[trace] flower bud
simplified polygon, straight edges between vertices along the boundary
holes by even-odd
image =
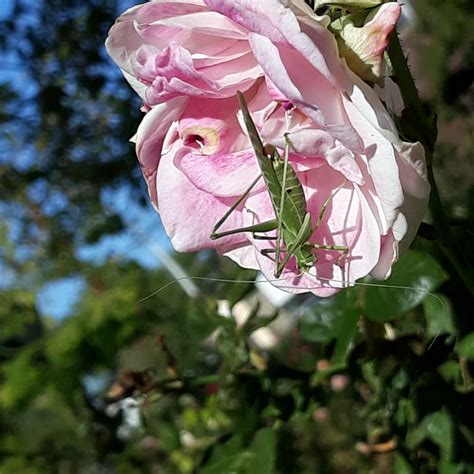
[[[341,20],[338,41],[341,55],[345,58],[350,68],[363,79],[377,83],[380,83],[384,72],[383,65],[384,53],[388,45],[390,36],[395,27],[401,12],[400,4],[391,2],[382,5],[367,16],[364,23],[361,27],[355,26],[352,15],[345,16]]]

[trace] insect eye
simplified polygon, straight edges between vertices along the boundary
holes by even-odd
[[[264,146],[264,152],[267,157],[272,158],[274,153],[275,148],[272,145],[268,144]]]

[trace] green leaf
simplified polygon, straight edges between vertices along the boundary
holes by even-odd
[[[214,311],[209,309],[206,305],[196,300],[191,301],[186,301],[187,306],[183,305],[182,312],[175,317],[168,320],[162,325],[162,331],[165,336],[166,343],[175,357],[178,365],[181,369],[188,369],[197,367],[200,363],[204,355],[208,348],[204,347],[203,342],[220,323],[224,323],[225,319],[216,317]]]
[[[461,374],[461,370],[459,362],[455,360],[448,360],[438,367],[438,371],[445,380],[450,383],[456,383],[456,381],[460,380]]]
[[[415,423],[417,414],[416,415],[416,410],[414,406],[412,401],[408,399],[401,399],[398,404],[397,409],[395,413],[394,420],[398,426],[412,425]]]
[[[276,451],[277,437],[275,431],[271,428],[263,428],[256,432],[250,447],[248,462],[246,472],[248,474],[258,473],[259,474],[273,474],[275,469]]]
[[[378,322],[386,322],[399,317],[415,307],[427,298],[434,298],[428,294],[449,278],[444,270],[434,258],[423,252],[411,250],[401,257],[393,269],[392,275],[382,286],[372,287],[366,287],[365,294],[365,311],[368,318]]]
[[[395,453],[394,457],[393,468],[393,474],[413,474],[413,470],[405,458],[399,453]]]
[[[344,332],[344,327],[347,322],[341,322],[341,320],[352,319],[345,313],[352,313],[357,310],[357,290],[353,289],[349,289],[329,298],[318,300],[317,304],[311,308],[311,312],[303,314],[299,322],[299,331],[303,338],[308,341],[325,344],[336,338],[342,329]]]
[[[234,453],[234,454],[224,457],[217,459],[211,464],[205,467],[200,470],[200,474],[220,474],[224,473],[229,474],[240,474],[241,467],[243,463],[244,459],[242,453]]]
[[[471,333],[461,340],[457,347],[457,352],[461,357],[465,357],[469,359],[474,359],[474,332]]]
[[[453,319],[452,307],[448,298],[441,294],[436,294],[432,295],[428,295],[426,299],[423,302],[424,311],[427,325],[427,333],[429,337],[436,337],[441,334],[453,334],[455,330]]]
[[[331,364],[337,365],[345,362],[350,350],[350,346],[357,331],[357,324],[359,317],[358,307],[346,310],[341,317],[337,321],[335,332],[336,344],[331,359]]]
[[[1,403],[4,408],[12,408],[24,402],[26,399],[33,398],[43,390],[48,381],[45,377],[41,367],[34,362],[37,357],[37,351],[32,345],[19,354],[19,356],[3,364],[1,375],[2,379],[1,394]]]
[[[438,465],[438,470],[440,474],[458,474],[465,471],[462,470],[461,466],[458,465],[450,462],[447,462],[443,460],[441,460]]]
[[[240,474],[245,458],[242,451],[242,440],[240,435],[236,434],[223,444],[218,445],[214,448],[213,453],[208,463],[199,470],[199,474],[220,474],[224,473],[229,474]]]
[[[410,449],[414,449],[426,439],[428,439],[439,446],[442,460],[447,463],[451,458],[453,447],[453,427],[452,422],[448,414],[444,411],[439,411],[426,416],[423,420],[417,427],[409,432],[407,436],[407,444]]]
[[[336,340],[330,363],[330,367],[326,370],[322,370],[315,373],[312,379],[312,384],[317,385],[329,374],[344,368],[347,357],[350,351],[351,345],[357,330],[357,324],[360,313],[357,302],[357,295],[358,293],[356,289],[349,289],[330,298],[320,300],[311,313],[304,316],[300,319],[299,328],[302,336],[308,341],[326,344],[332,340]]]
[[[166,376],[167,361],[168,357],[159,343],[157,336],[153,337],[146,337],[129,347],[121,351],[119,358],[120,362],[120,369],[123,371],[130,371],[139,372],[151,369],[156,374],[162,376]]]

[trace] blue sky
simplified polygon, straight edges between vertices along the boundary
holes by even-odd
[[[3,53],[0,57],[1,58],[0,69],[0,82],[5,82],[9,81],[18,90],[23,90],[28,94],[33,84],[27,80],[27,78],[19,63],[18,58],[8,53]],[[0,21],[5,21],[11,16],[14,4],[14,0],[0,0]]]
[[[121,215],[127,227],[125,231],[117,235],[104,237],[95,245],[77,247],[77,256],[81,259],[93,262],[100,263],[111,257],[134,260],[146,268],[157,268],[160,264],[160,260],[150,248],[149,244],[158,245],[168,251],[171,249],[169,241],[161,227],[159,217],[150,205],[146,210],[134,203],[126,187],[113,191],[104,191],[102,197],[104,205]],[[60,319],[64,318],[71,314],[72,307],[78,300],[86,285],[80,276],[72,275],[70,277],[52,282],[44,282],[37,295],[37,307],[41,314]],[[27,73],[23,70],[19,59],[11,54],[0,54],[0,83],[10,82],[25,98],[35,94],[34,82],[29,80]],[[20,167],[27,167],[35,157],[34,148],[29,148],[25,146],[21,153],[15,157],[15,164]],[[0,0],[0,21],[8,19],[12,12],[14,0]],[[0,140],[0,160],[8,160],[5,147]],[[137,2],[130,0],[122,1],[123,10]],[[14,284],[11,278],[3,278],[3,285]],[[60,203],[50,202],[50,206],[60,205]],[[123,139],[128,140],[129,136]],[[11,232],[15,233],[12,227]]]
[[[2,0],[0,3],[0,21],[3,20],[7,19],[11,12],[13,5],[13,0]]]

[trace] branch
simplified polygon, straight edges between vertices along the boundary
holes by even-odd
[[[447,217],[444,211],[433,172],[433,156],[437,133],[435,116],[426,109],[419,95],[397,34],[393,34],[389,45],[388,52],[392,65],[395,77],[400,88],[406,110],[402,117],[409,128],[405,129],[402,122],[403,132],[413,139],[420,141],[425,148],[427,165],[428,179],[431,186],[429,205],[432,215],[434,228],[436,232],[438,246],[448,259],[470,293],[474,296],[474,279],[465,263],[458,257]]]

